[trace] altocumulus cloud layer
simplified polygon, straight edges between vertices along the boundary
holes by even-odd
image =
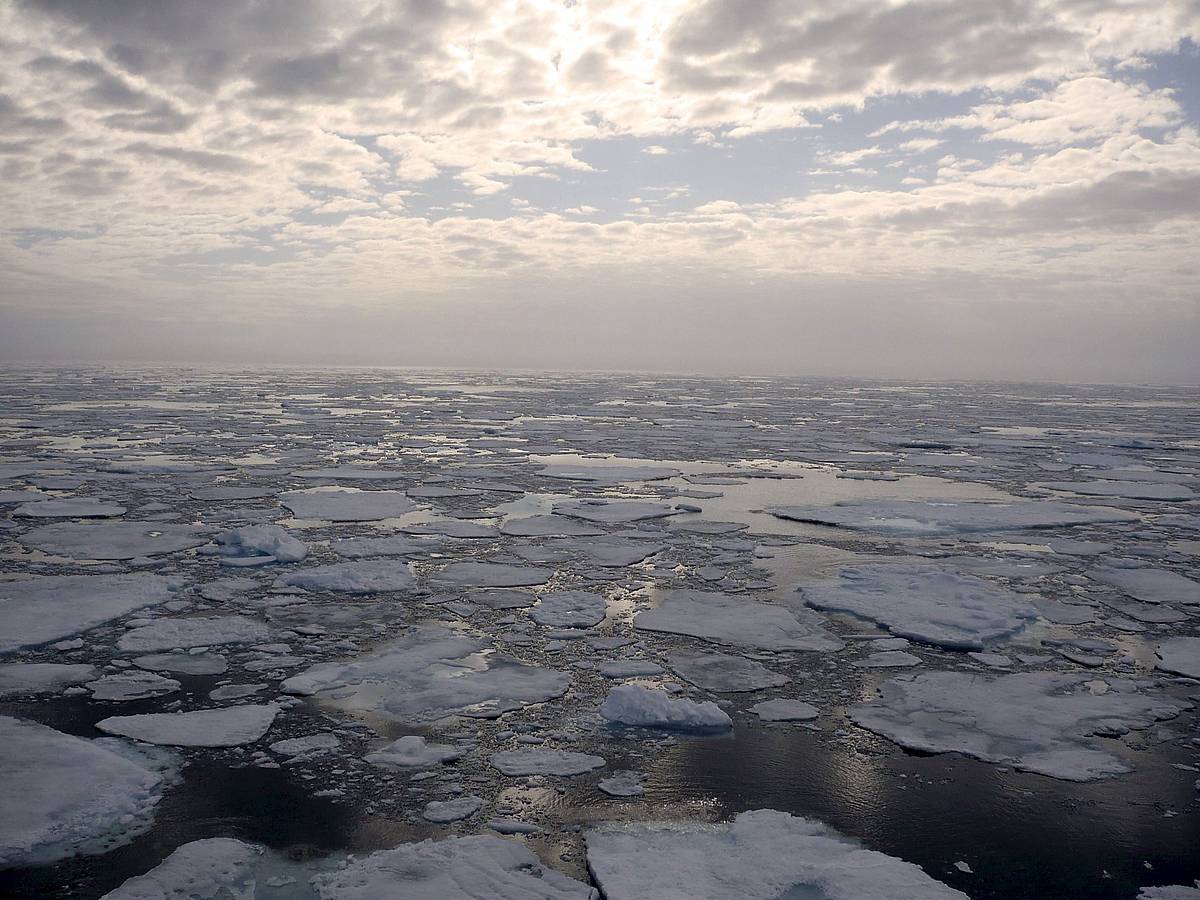
[[[1200,380],[1200,59],[1200,4],[1192,0],[930,0],[571,2],[262,0],[0,0],[0,350],[5,356],[566,366],[722,370]]]

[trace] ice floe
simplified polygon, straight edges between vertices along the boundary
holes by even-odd
[[[895,635],[953,649],[981,649],[986,643],[1013,635],[1038,617],[1038,610],[1023,595],[1003,589],[989,581],[972,575],[961,574],[940,566],[920,564],[880,565],[845,566],[834,580],[804,585],[800,589],[807,604],[817,609],[849,613],[880,625]]]
[[[77,499],[49,499],[25,503],[12,511],[12,516],[20,518],[111,518],[123,516],[127,511],[125,507],[113,502],[87,498]]]
[[[564,590],[545,593],[539,597],[537,605],[530,609],[529,615],[537,624],[561,628],[586,628],[600,623],[606,615],[606,598],[599,594],[577,590]]]
[[[791,699],[774,699],[754,704],[750,709],[766,722],[779,722],[810,721],[819,717],[819,711],[815,706],[802,701]]]
[[[684,699],[675,699],[663,691],[632,684],[611,687],[599,710],[601,716],[610,722],[622,725],[681,731],[723,731],[732,727],[732,719],[713,701],[696,702]]]
[[[316,519],[334,522],[351,522],[374,521],[401,516],[419,508],[403,491],[387,490],[362,490],[354,488],[313,488],[283,492],[279,496],[280,502],[299,519]]]
[[[96,728],[106,733],[130,738],[150,744],[184,747],[231,747],[252,743],[266,734],[279,711],[279,706],[274,704],[262,704],[172,713],[156,713],[105,718],[96,724]]]
[[[120,702],[160,696],[176,692],[181,688],[180,682],[148,671],[131,670],[106,675],[101,678],[86,685],[95,700]]]
[[[268,524],[256,524],[229,530],[215,536],[214,540],[221,558],[259,560],[266,562],[292,563],[303,560],[307,554],[307,546],[280,526]]]
[[[821,898],[825,900],[966,900],[966,895],[937,881],[911,863],[864,848],[824,824],[773,810],[743,812],[728,824],[712,824],[679,822],[616,824],[590,829],[585,834],[588,866],[607,900],[725,900],[735,897],[747,900],[780,900],[784,898]]]
[[[780,686],[789,683],[790,679],[786,676],[770,670],[758,662],[742,657],[718,653],[674,653],[668,657],[668,665],[687,681],[704,689],[717,692],[745,692]]]
[[[117,642],[121,650],[134,653],[147,654],[156,651],[236,644],[262,643],[273,639],[276,632],[265,624],[243,616],[200,616],[185,618],[164,618],[127,631]]]
[[[73,523],[43,525],[21,534],[18,539],[24,546],[50,554],[77,559],[110,560],[123,560],[167,554],[201,546],[209,541],[208,530],[192,526],[152,522],[124,522]]]
[[[1105,691],[1097,692],[1091,676],[1046,672],[1026,672],[998,675],[981,675],[968,672],[942,671],[894,678],[881,685],[879,702],[856,705],[849,712],[852,721],[909,749],[927,753],[958,752],[986,761],[1065,780],[1086,781],[1129,772],[1129,766],[1104,748],[1092,738],[1118,736],[1176,715],[1187,707],[1171,699],[1142,692],[1134,681],[1115,679],[1107,681]]]
[[[606,761],[600,756],[573,751],[537,748],[526,748],[514,750],[502,751],[489,757],[489,763],[503,774],[509,776],[547,775],[554,776],[573,776],[582,774],[606,766]]]
[[[634,620],[635,627],[643,630],[687,635],[718,643],[776,650],[838,651],[844,644],[821,626],[821,619],[814,613],[810,614],[727,594],[689,590],[676,590],[668,593],[656,608],[639,613]]]
[[[1116,587],[1126,594],[1146,603],[1163,604],[1200,605],[1200,583],[1170,571],[1151,568],[1121,568],[1111,567],[1089,571],[1089,577]]]
[[[366,756],[367,761],[379,766],[393,766],[403,768],[428,768],[459,759],[463,754],[463,749],[450,745],[430,743],[423,737],[415,735],[409,735],[399,738],[388,745]]]
[[[1049,528],[1089,524],[1136,522],[1137,515],[1119,510],[1096,506],[1084,506],[1055,501],[1025,501],[1009,502],[987,501],[848,500],[821,507],[774,507],[769,512],[781,518],[886,534],[922,536],[937,536],[964,533]]]
[[[539,585],[549,580],[554,572],[546,568],[474,561],[460,561],[451,564],[433,576],[439,581],[449,584],[476,587],[513,587]]]
[[[1156,647],[1157,668],[1164,671],[1200,680],[1200,637],[1175,637],[1162,642]]]
[[[126,843],[148,830],[167,781],[168,757],[142,753],[111,739],[89,741],[31,722],[0,715],[0,810],[0,868],[50,863],[80,854],[99,854]]]
[[[86,664],[32,663],[0,663],[0,699],[29,695],[59,692],[65,688],[94,679],[98,673],[94,666]]]
[[[415,584],[408,562],[382,558],[330,564],[295,570],[281,575],[275,581],[276,586],[298,588],[311,591],[325,591],[352,594],[367,594],[411,590]]]
[[[399,720],[429,721],[453,714],[492,719],[504,712],[563,696],[570,684],[570,677],[563,672],[525,664],[504,655],[491,652],[491,641],[436,626],[417,626],[383,648],[343,662],[321,663],[283,682],[283,691],[306,696],[321,695],[330,703],[351,710],[373,711]]]
[[[556,503],[553,508],[553,513],[562,516],[568,516],[592,522],[609,525],[626,524],[672,516],[681,512],[675,507],[663,503],[617,500],[583,499]]]
[[[93,628],[138,610],[170,600],[176,583],[165,577],[149,574],[77,575],[45,576],[15,581],[0,581],[0,654],[45,643]]]

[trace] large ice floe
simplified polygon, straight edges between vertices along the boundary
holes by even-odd
[[[1200,680],[1200,637],[1176,637],[1164,641],[1156,647],[1157,668],[1164,671]]]
[[[274,639],[276,632],[269,626],[244,616],[199,616],[187,618],[160,619],[128,631],[119,639],[118,646],[122,651],[145,654],[157,651],[234,644],[260,643]]]
[[[125,507],[112,502],[89,498],[76,499],[49,499],[25,503],[12,511],[13,517],[40,518],[113,518],[122,516],[127,511]]]
[[[537,605],[530,609],[529,615],[537,624],[562,628],[586,628],[596,625],[602,621],[606,614],[606,598],[599,594],[578,590],[551,591],[540,596]]]
[[[374,521],[401,516],[418,508],[416,504],[402,491],[388,490],[365,490],[338,487],[333,489],[319,488],[289,491],[279,494],[279,501],[298,518],[345,522]]]
[[[755,660],[719,653],[681,653],[673,653],[668,659],[669,666],[683,678],[693,684],[706,690],[718,692],[749,692],[787,684],[790,680],[787,676],[772,671]]]
[[[155,810],[166,784],[173,760],[162,752],[142,752],[125,743],[111,739],[86,740],[31,722],[0,715],[0,820],[0,869],[14,866],[44,864],[81,854],[99,854],[129,842],[151,827]]]
[[[279,576],[275,582],[277,586],[297,588],[312,591],[325,591],[352,594],[364,594],[403,591],[413,588],[415,582],[407,562],[385,558],[377,558],[330,564],[295,570]]]
[[[92,680],[99,674],[95,667],[89,664],[35,663],[0,663],[0,699],[29,695],[58,692],[67,687]]]
[[[966,501],[898,500],[847,500],[824,506],[793,506],[772,508],[769,512],[781,518],[886,534],[921,536],[935,536],[968,533],[1050,528],[1089,524],[1135,522],[1139,516],[1129,512],[1098,506],[1085,506],[1056,501]]]
[[[1152,568],[1127,568],[1107,567],[1090,571],[1089,577],[1115,587],[1127,595],[1145,603],[1173,605],[1200,605],[1200,583],[1170,571]]]
[[[663,691],[632,684],[625,684],[611,688],[599,709],[600,715],[611,723],[628,726],[681,731],[723,731],[732,728],[732,720],[714,701],[699,702],[674,698]]]
[[[816,615],[756,601],[740,596],[692,590],[676,590],[668,593],[657,607],[640,613],[634,619],[635,627],[642,630],[694,636],[716,643],[774,650],[836,651],[845,645],[822,626],[823,619]]]
[[[572,751],[537,748],[524,748],[513,750],[502,751],[492,755],[489,759],[490,764],[504,775],[511,776],[545,775],[558,776],[570,776],[579,775],[605,766],[606,762],[603,758],[595,755]]]
[[[201,546],[209,541],[208,530],[192,526],[150,522],[76,522],[39,526],[20,535],[19,540],[24,546],[50,554],[77,559],[106,560],[123,560],[167,554]]]
[[[469,560],[452,563],[434,576],[437,581],[453,585],[475,587],[509,587],[530,586],[544,583],[552,577],[553,571],[546,568]]]
[[[267,733],[280,709],[276,704],[263,704],[199,710],[175,713],[156,713],[126,716],[110,717],[97,723],[96,727],[105,733],[127,737],[150,744],[184,747],[232,747],[254,742]]]
[[[722,900],[780,900],[784,898],[834,900],[966,900],[966,895],[939,882],[911,863],[864,848],[822,823],[772,810],[743,811],[731,823],[713,824],[674,822],[604,825],[585,832],[588,867],[607,900]]]
[[[151,574],[126,574],[122,575],[79,575],[45,576],[13,581],[0,581],[0,654],[38,645],[93,628],[143,608],[159,604],[171,599],[175,582],[165,577]]]
[[[982,578],[957,572],[942,566],[923,564],[901,565],[880,564],[844,567],[835,579],[803,585],[799,589],[808,605],[821,610],[849,613],[880,625],[895,635],[953,649],[980,649],[987,643],[1013,635],[1039,616],[1038,609],[1022,595],[1002,588]]]
[[[387,897],[408,900],[595,900],[595,889],[545,866],[524,845],[490,836],[480,835],[406,844],[351,859],[296,860],[281,852],[231,838],[210,838],[183,844],[150,872],[132,878],[105,896],[103,900],[161,900],[177,898],[260,900],[380,900]]]
[[[261,565],[275,562],[290,563],[303,560],[307,554],[307,546],[280,526],[268,524],[256,524],[229,530],[214,536],[217,553],[223,561],[231,563]]]
[[[606,525],[629,524],[641,521],[669,517],[682,511],[666,503],[622,500],[582,499],[556,503],[553,508],[553,513],[560,516],[566,516]]]
[[[283,691],[304,696],[316,695],[325,702],[350,711],[374,712],[401,721],[429,721],[453,714],[491,719],[505,712],[563,696],[570,684],[569,674],[523,663],[505,655],[491,652],[491,641],[438,626],[418,626],[376,651],[343,662],[321,663],[283,682]]]
[[[848,713],[854,722],[909,749],[927,753],[958,752],[982,760],[1069,781],[1086,781],[1127,773],[1131,767],[1093,739],[1097,737],[1115,737],[1180,714],[1187,704],[1141,690],[1142,684],[1128,679],[1110,679],[1101,684],[1089,676],[1054,672],[1025,672],[992,676],[956,671],[941,671],[894,678],[881,685],[879,701],[855,706]]]

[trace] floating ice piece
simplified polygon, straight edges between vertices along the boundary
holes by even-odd
[[[1180,604],[1185,605],[1200,604],[1200,584],[1174,572],[1150,568],[1113,568],[1096,569],[1088,573],[1090,578],[1115,586],[1127,595],[1150,604]]]
[[[95,700],[121,702],[149,698],[174,693],[181,688],[181,682],[146,671],[133,670],[109,674],[87,685]]]
[[[666,692],[631,684],[612,687],[599,710],[601,716],[611,722],[623,725],[682,731],[722,731],[732,728],[732,719],[712,701],[696,702],[683,699],[673,699]]]
[[[614,772],[612,776],[599,781],[598,786],[599,790],[610,796],[619,797],[626,797],[639,796],[645,793],[643,782],[646,775],[641,772],[630,770],[619,770]]]
[[[37,518],[112,518],[121,516],[127,511],[124,506],[111,502],[88,498],[77,499],[52,499],[29,502],[17,507],[12,513],[14,517]]]
[[[336,735],[329,733],[318,733],[310,735],[278,741],[269,745],[269,749],[273,752],[281,755],[291,757],[318,751],[328,751],[340,747],[340,742]]]
[[[298,518],[327,520],[334,522],[372,521],[401,516],[416,509],[417,505],[402,491],[388,490],[362,490],[354,488],[314,488],[284,492],[279,495],[280,502]]]
[[[880,533],[921,536],[947,535],[961,533],[1048,528],[1087,524],[1117,523],[1136,521],[1138,516],[1129,512],[1098,506],[1080,506],[1057,501],[1029,501],[999,502],[985,501],[849,500],[822,507],[779,507],[769,510],[774,515],[781,518]]]
[[[385,747],[366,756],[367,761],[379,766],[394,766],[404,768],[428,768],[459,759],[464,754],[461,749],[454,746],[427,742],[423,736],[409,735],[400,738]]]
[[[278,587],[291,587],[314,591],[326,591],[353,594],[367,594],[411,590],[415,584],[408,562],[380,558],[330,564],[291,571],[279,576],[274,583]]]
[[[662,667],[649,660],[635,660],[610,661],[600,664],[597,669],[598,673],[604,677],[618,679],[649,676],[659,674],[664,671]]]
[[[839,578],[799,587],[807,604],[818,609],[849,613],[876,623],[896,635],[951,649],[981,649],[986,642],[1010,636],[1038,617],[1038,610],[1021,595],[1001,588],[986,580],[933,565],[881,565],[846,566],[840,570]]]
[[[513,587],[537,585],[544,583],[552,577],[553,572],[546,568],[471,561],[462,561],[451,564],[434,576],[439,581],[455,585],[487,587]]]
[[[527,748],[499,752],[489,757],[489,764],[507,776],[549,775],[554,776],[572,776],[582,774],[605,766],[606,762],[602,757],[573,751],[536,748]]]
[[[241,616],[210,616],[186,618],[159,619],[149,624],[127,631],[117,642],[122,651],[137,653],[150,653],[154,651],[248,643],[261,643],[274,640],[275,631],[263,623]]]
[[[1200,900],[1200,882],[1196,886],[1172,885],[1145,887],[1140,890],[1136,900]]]
[[[292,477],[308,480],[353,480],[357,481],[378,480],[396,480],[404,477],[404,473],[399,470],[363,467],[359,466],[346,465],[342,466],[297,470],[290,473]]]
[[[862,668],[905,668],[920,665],[922,660],[916,655],[900,650],[874,652],[863,658],[854,661],[853,665]]]
[[[430,721],[452,714],[495,719],[504,712],[563,696],[571,682],[566,673],[524,664],[502,654],[491,653],[491,641],[435,626],[413,627],[397,640],[372,653],[343,662],[322,663],[284,681],[281,688],[287,693],[322,696],[330,704],[346,709],[371,711],[402,721]]]
[[[532,851],[518,843],[487,835],[472,836],[402,845],[354,861],[341,871],[316,876],[311,880],[322,900],[374,900],[395,895],[402,884],[404,900],[477,900],[481,898],[503,898],[507,900],[596,900],[595,891],[590,887],[542,865]]]
[[[270,488],[247,485],[238,485],[220,484],[213,486],[193,489],[188,492],[190,498],[206,502],[223,502],[259,499],[275,495],[275,490]]]
[[[330,550],[342,557],[352,559],[386,556],[402,556],[428,552],[436,547],[433,543],[416,540],[403,534],[375,538],[363,537],[336,540],[330,543]]]
[[[1095,481],[1059,481],[1038,483],[1031,486],[1083,495],[1146,500],[1171,501],[1183,501],[1193,499],[1196,495],[1192,490],[1182,485],[1163,483],[1156,483],[1129,481],[1097,480]]]
[[[513,835],[533,835],[542,833],[543,829],[534,824],[508,818],[498,818],[489,820],[486,824],[487,828],[500,834]]]
[[[667,594],[658,607],[638,614],[634,620],[635,627],[644,630],[689,635],[717,643],[776,650],[838,651],[843,647],[843,643],[819,625],[823,621],[814,613],[794,612],[786,608],[727,594],[678,589]]]
[[[530,593],[516,590],[497,589],[472,592],[465,597],[471,603],[482,605],[495,610],[503,610],[525,608],[532,606],[536,601],[536,596]]]
[[[1156,668],[1168,672],[1200,680],[1200,637],[1175,637],[1162,642],[1156,648],[1157,663]]]
[[[99,626],[136,610],[164,602],[172,597],[172,582],[166,578],[150,574],[129,574],[125,575],[85,575],[45,576],[16,581],[0,582],[0,654],[46,643]]]
[[[203,653],[157,653],[136,657],[131,661],[142,670],[163,671],[180,674],[200,676],[218,675],[224,673],[228,667],[226,659],[219,655]]]
[[[268,524],[256,524],[229,530],[215,536],[214,541],[219,547],[219,555],[231,557],[246,557],[265,556],[281,563],[297,562],[305,558],[307,551],[307,546],[280,526]]]
[[[268,731],[280,708],[274,704],[240,706],[175,713],[159,713],[105,718],[96,724],[96,728],[106,733],[118,735],[153,744],[186,747],[224,747],[239,746],[257,741]]]
[[[750,526],[744,523],[708,520],[702,519],[686,519],[671,522],[669,526],[672,531],[711,535],[729,534],[745,530]]]
[[[819,717],[819,710],[811,704],[798,700],[781,698],[761,702],[752,706],[751,710],[759,716],[761,720],[768,722],[810,721]]]
[[[897,677],[882,684],[880,701],[853,707],[848,714],[855,723],[910,749],[928,753],[959,752],[986,761],[1069,781],[1087,781],[1129,772],[1128,765],[1090,739],[1094,736],[1117,736],[1178,714],[1187,707],[1174,701],[1140,693],[1136,682],[1110,679],[1106,693],[1098,694],[1089,689],[1090,676],[1045,672],[1027,672],[992,676],[966,672],[943,671]]]
[[[667,504],[651,502],[615,500],[584,499],[556,503],[552,509],[555,514],[567,516],[607,525],[626,524],[676,515],[681,511]]]
[[[605,597],[599,594],[577,590],[564,590],[551,592],[541,595],[537,605],[531,609],[529,615],[537,624],[561,628],[586,628],[599,624],[605,618],[607,606]]]
[[[720,653],[676,653],[668,656],[668,665],[682,677],[691,683],[707,690],[718,692],[745,692],[780,686],[791,682],[787,676],[774,672],[754,660]]]
[[[167,554],[200,546],[208,542],[208,530],[191,526],[149,522],[124,522],[70,523],[46,525],[32,529],[17,537],[24,546],[50,554],[76,559],[123,560]]]
[[[862,847],[822,823],[771,810],[743,812],[730,823],[713,825],[690,822],[607,825],[585,832],[588,867],[607,900],[725,900],[732,897],[753,900],[812,897],[827,900],[967,900],[967,896],[935,880],[911,863]]]
[[[502,524],[500,529],[503,534],[513,536],[563,537],[568,536],[597,536],[603,534],[603,530],[563,515],[552,515],[537,515],[524,518],[512,519]]]
[[[670,467],[648,466],[599,465],[571,466],[552,464],[541,469],[539,474],[549,478],[598,484],[617,484],[625,482],[633,482],[669,479],[680,475],[679,471]]]
[[[488,539],[498,537],[500,532],[494,526],[473,522],[449,519],[444,519],[402,526],[401,530],[406,533],[421,535],[432,535],[463,539]]]
[[[29,663],[0,664],[0,699],[25,695],[56,693],[67,687],[91,680],[99,673],[92,665],[84,664]]]
[[[104,739],[92,741],[65,734],[36,723],[0,716],[0,809],[7,811],[0,818],[0,868],[46,864],[77,855],[99,854],[129,842],[148,829],[165,786],[166,756],[140,753],[123,743]]]
[[[444,801],[431,801],[427,803],[422,813],[423,817],[429,821],[440,824],[445,824],[468,818],[478,812],[483,806],[482,798],[472,795],[467,795]]]
[[[255,867],[265,858],[261,847],[230,838],[209,838],[191,842],[178,847],[160,864],[145,874],[128,879],[119,887],[105,895],[101,900],[166,900],[171,897],[208,898],[253,898],[260,880]],[[304,871],[299,865],[281,863],[279,867]]]

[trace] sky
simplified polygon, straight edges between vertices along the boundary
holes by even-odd
[[[1200,382],[1200,0],[646,0],[0,0],[0,360],[140,360],[222,364],[411,365],[1035,380]]]

